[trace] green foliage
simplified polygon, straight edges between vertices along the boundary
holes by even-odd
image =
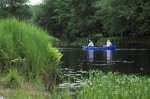
[[[8,54],[4,52],[5,51],[1,49],[0,52],[0,68],[1,66],[0,71],[6,70],[8,65],[9,65],[9,58]]]
[[[78,92],[77,99],[106,99],[104,98],[111,99],[124,99],[133,98],[138,99],[136,98],[145,99],[149,99],[150,97],[149,92],[150,84],[150,79],[147,77],[140,77],[136,75],[125,75],[116,73],[108,72],[110,73],[97,72],[93,71],[95,72],[90,72],[89,78],[86,81],[84,78],[83,82],[87,84]]]
[[[62,27],[60,23],[59,25],[57,18],[58,20],[58,16],[55,10],[56,10],[57,1],[59,0],[44,0],[44,3],[41,5],[36,6],[36,8],[40,8],[39,10],[35,10],[36,16],[37,16],[35,20],[36,23],[45,29],[46,29],[50,32],[48,33],[52,33],[52,34],[57,36],[57,33],[60,33],[62,29]]]
[[[31,79],[31,81],[33,84],[37,89],[37,90],[44,91],[45,91],[45,86],[41,76],[37,75],[34,79]]]
[[[37,75],[43,75],[41,76],[48,75],[58,75],[59,67],[59,61],[62,55],[61,54],[56,48],[53,48],[51,44],[49,39],[50,39],[47,33],[41,29],[31,25],[24,22],[19,21],[14,18],[10,19],[2,20],[0,22],[0,50],[2,53],[0,54],[1,60],[0,60],[2,64],[0,65],[1,71],[6,71],[10,68],[13,67],[19,69],[20,72],[26,76],[31,78],[36,76]],[[52,79],[57,79],[55,78],[54,78]]]
[[[12,99],[26,99],[30,98],[30,96],[29,92],[20,90],[17,90],[9,94],[9,97]]]
[[[11,17],[13,16],[18,18],[21,19],[28,19],[32,16],[32,12],[29,6],[26,4],[29,0],[1,0],[0,3],[0,18],[4,18]]]
[[[0,90],[1,88],[0,92],[1,96],[5,97],[3,98],[19,99],[47,99],[46,97],[50,96],[49,95],[45,90],[45,86],[41,78],[42,77],[36,76],[36,78],[32,79],[32,82],[25,81],[25,78],[22,78],[19,73],[17,69],[15,69],[11,68],[6,75],[1,75],[0,80]]]
[[[92,33],[99,32],[101,31],[101,24],[98,19],[94,18],[95,9],[93,5],[94,4],[96,0],[93,1],[89,0],[81,0],[83,1],[77,0],[72,1],[68,0],[44,0],[45,3],[43,5],[39,5],[40,8],[41,6],[41,10],[38,12],[36,22],[38,22],[38,24],[44,28],[45,28],[54,35],[60,37],[60,35],[64,37],[71,38],[79,37],[83,35],[88,35]]]
[[[69,21],[68,24],[66,31],[71,37],[77,37],[90,35],[97,32],[101,32],[101,24],[100,22],[98,18],[97,20],[94,16],[96,10],[94,6],[93,6],[96,1],[97,0],[81,0],[83,1],[77,0],[75,0],[70,3],[71,9],[71,16]]]
[[[16,88],[20,86],[21,82],[21,78],[17,70],[18,69],[9,69],[8,73],[4,82],[6,83],[4,85],[9,88]]]
[[[36,91],[35,93],[33,89],[30,93],[30,90],[25,90],[17,89],[19,90],[14,90],[14,91],[10,93],[8,97],[10,97],[12,99],[46,99],[45,96],[46,95],[42,92],[39,92],[39,90],[36,94]]]
[[[148,12],[150,2],[149,1],[139,0],[120,0],[99,0],[99,1],[96,6],[99,10],[96,11],[96,17],[99,17],[101,20],[106,33],[108,33],[110,35],[114,34],[118,34],[129,35],[129,33],[134,35],[147,34],[149,33],[149,29],[146,25],[150,24],[148,20],[149,12],[149,10]]]
[[[84,78],[84,76],[81,80],[82,87],[73,91],[68,88],[66,88],[59,90],[56,86],[51,92],[50,99],[75,99],[73,98],[80,99],[128,99],[132,98],[137,99],[149,99],[150,97],[149,91],[150,85],[150,78],[136,75],[128,75],[122,74],[115,72],[116,73],[109,72],[105,73],[101,71],[90,71],[89,74],[88,78]]]
[[[150,24],[149,17],[150,13],[149,9],[150,10],[149,4],[150,6],[150,1],[144,0],[114,0],[81,0],[71,0],[73,1],[67,0],[44,0],[44,3],[41,5],[35,7],[39,10],[35,12],[37,16],[36,18],[36,22],[42,27],[48,30],[49,32],[58,37],[76,38],[77,37],[89,37],[93,35],[91,34],[98,33],[103,33],[103,36],[131,36],[129,35],[136,36],[149,35],[150,30],[149,26]]]

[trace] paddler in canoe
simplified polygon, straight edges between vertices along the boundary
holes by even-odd
[[[93,40],[89,40],[88,46],[86,47],[93,47],[94,45],[92,41]]]

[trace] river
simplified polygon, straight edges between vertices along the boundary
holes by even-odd
[[[107,50],[96,50],[98,51],[91,50],[87,51],[83,51],[81,47],[60,47],[62,48],[58,48],[63,55],[62,59],[60,60],[62,61],[61,68],[62,71],[65,79],[59,84],[59,88],[61,89],[65,88],[69,88],[68,87],[72,89],[80,88],[82,85],[82,84],[79,79],[75,79],[78,78],[84,75],[87,75],[88,71],[91,70],[96,70],[106,72],[118,72],[122,74],[134,74],[142,76],[146,76],[150,77],[150,50],[148,49],[125,49]]]

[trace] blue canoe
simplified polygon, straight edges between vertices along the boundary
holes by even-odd
[[[96,46],[92,47],[88,46],[82,46],[82,50],[115,50],[116,49],[116,45],[111,45],[113,46]]]

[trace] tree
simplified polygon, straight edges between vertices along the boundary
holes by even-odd
[[[101,22],[95,18],[95,14],[96,8],[95,10],[94,3],[98,0],[81,0],[83,1],[79,0],[71,0],[70,4],[71,8],[71,16],[69,21],[68,24],[66,31],[66,32],[70,34],[70,36],[81,37],[79,36],[85,35],[83,36],[87,35],[90,35],[97,32],[101,32]]]
[[[37,24],[44,28],[45,29],[50,33],[51,33],[51,34],[56,36],[58,33],[62,33],[62,25],[60,24],[58,19],[59,19],[57,12],[56,6],[57,4],[57,0],[44,0],[44,3],[40,5],[37,6],[40,8],[38,12],[39,13],[36,13],[37,16],[35,20]]]
[[[98,0],[92,0],[94,1],[88,0],[50,0],[44,0],[44,1],[43,5],[38,5],[42,7],[41,8],[40,12],[37,16],[36,22],[38,22],[38,24],[44,28],[45,28],[54,35],[60,35],[67,38],[74,38],[79,37],[83,35],[90,35],[93,33],[100,32],[101,30],[101,25],[100,21],[96,19],[94,15],[96,10],[94,6],[92,5]]]
[[[16,17],[20,19],[29,19],[32,15],[32,11],[30,9],[29,5],[25,4],[30,0],[1,0],[0,3],[0,18],[13,17],[11,16]]]
[[[149,18],[150,12],[149,13],[150,8],[150,1],[144,0],[99,0],[96,6],[99,10],[96,11],[96,16],[100,18],[102,22],[103,26],[104,29],[107,34],[110,35],[118,34],[123,35],[142,35],[150,33],[150,20]]]

